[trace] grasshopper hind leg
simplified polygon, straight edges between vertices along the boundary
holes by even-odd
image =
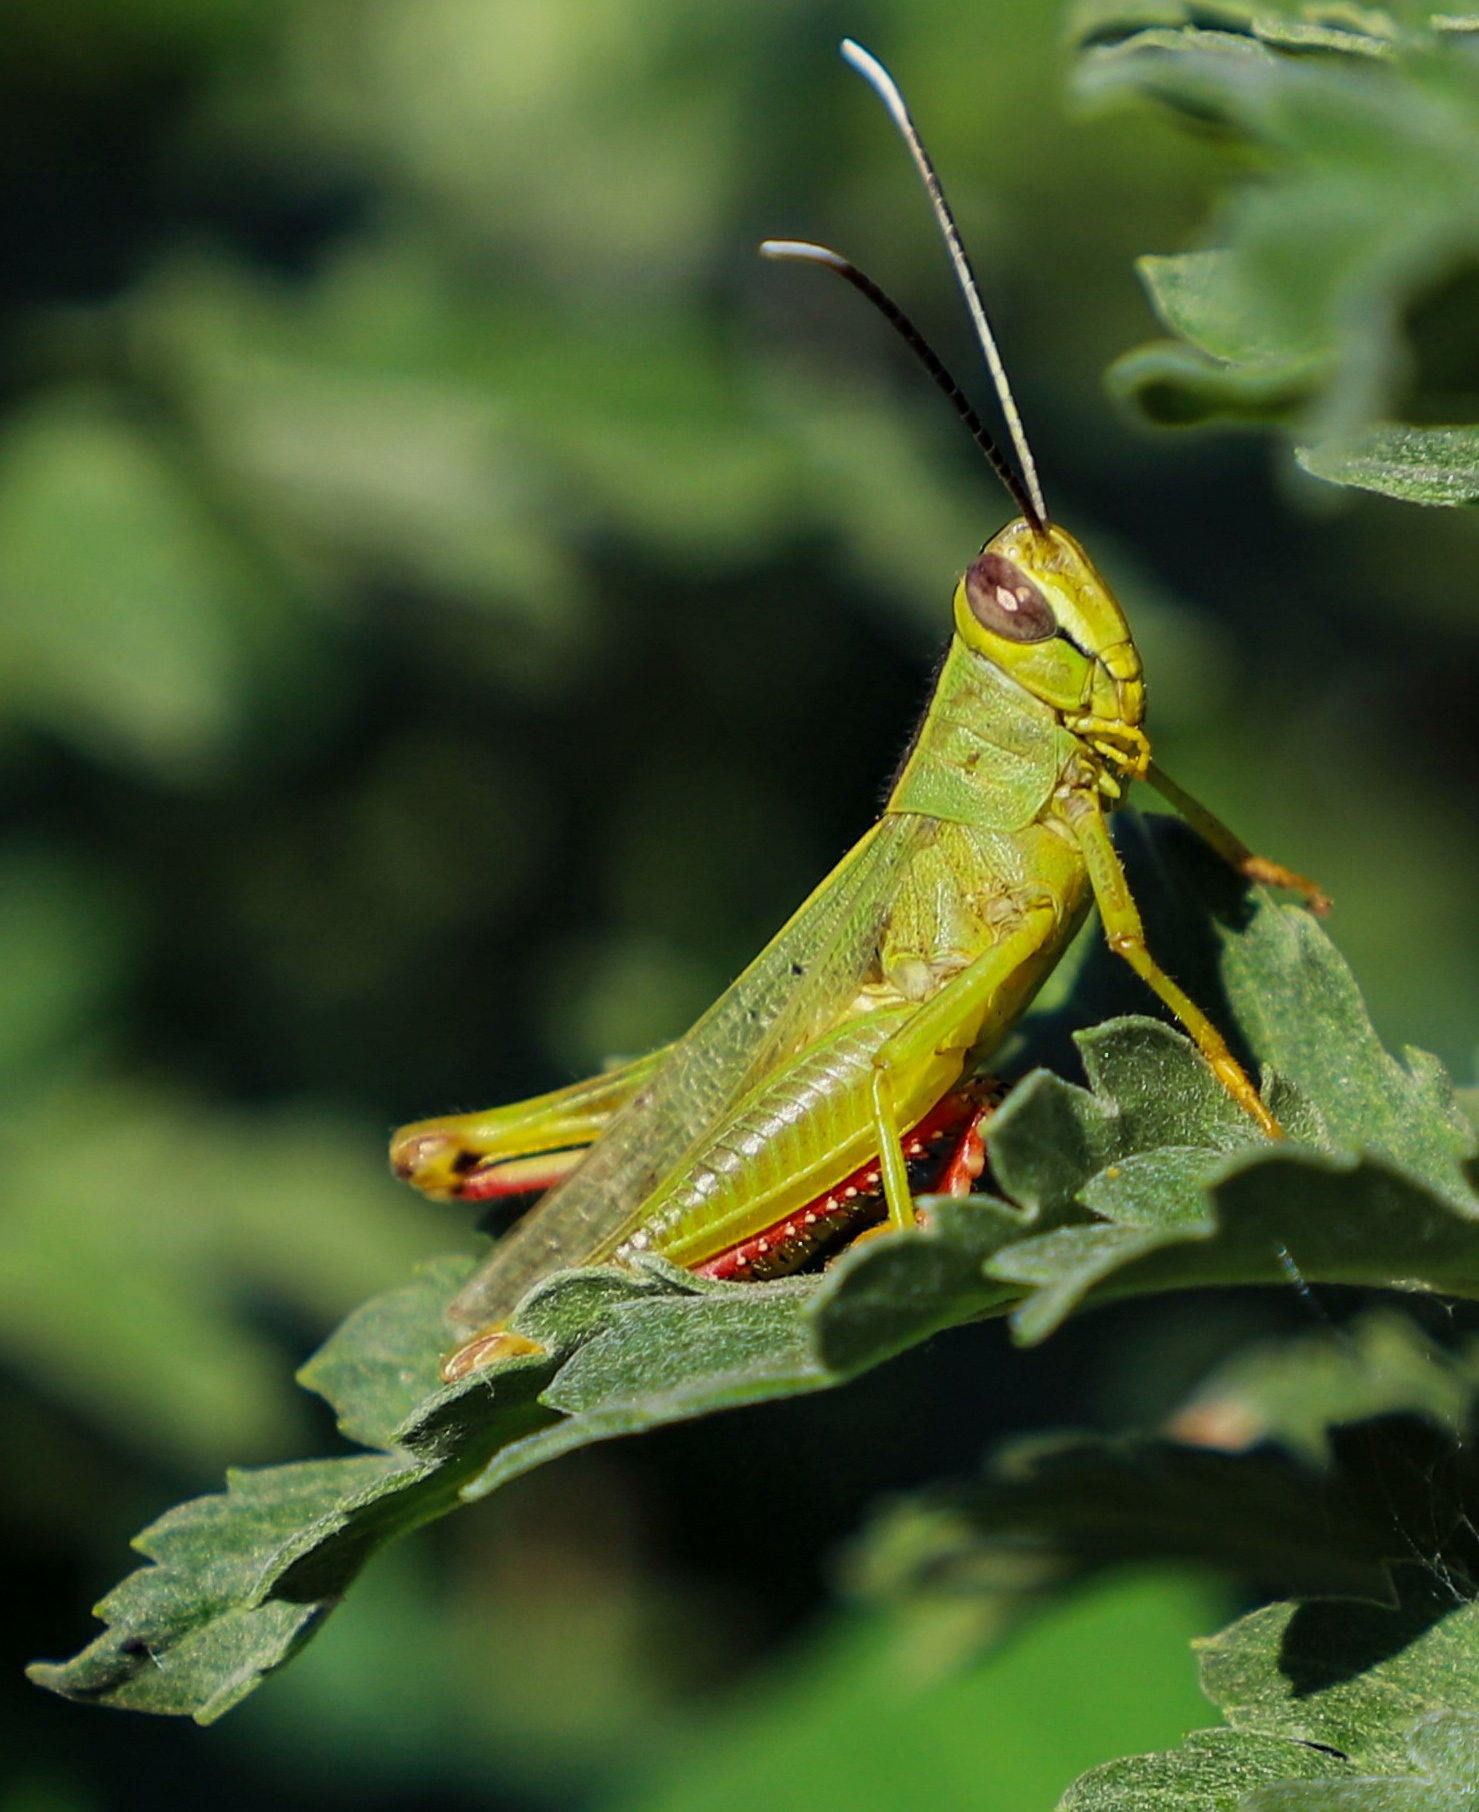
[[[392,1139],[389,1156],[393,1173],[435,1199],[487,1201],[541,1193],[565,1178],[608,1124],[661,1065],[669,1051],[662,1049],[557,1091],[495,1109],[416,1122],[401,1128]]]
[[[715,1281],[758,1283],[820,1267],[862,1232],[884,1227],[888,1218],[880,1161],[875,1158],[779,1221],[692,1268],[696,1275]],[[959,1196],[968,1194],[986,1166],[985,1145],[981,1130],[1005,1092],[999,1083],[980,1078],[950,1092],[902,1141],[912,1192]],[[497,1323],[477,1331],[444,1358],[441,1368],[443,1382],[454,1383],[494,1363],[540,1351],[537,1344]]]

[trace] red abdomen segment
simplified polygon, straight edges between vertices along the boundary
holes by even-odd
[[[698,1276],[721,1281],[764,1281],[798,1271],[812,1259],[840,1245],[866,1227],[884,1220],[886,1209],[879,1162],[875,1157],[800,1209],[702,1263],[690,1267]],[[981,1128],[1001,1094],[994,1083],[973,1083],[948,1093],[902,1140],[912,1194],[967,1195],[984,1169],[986,1153]]]

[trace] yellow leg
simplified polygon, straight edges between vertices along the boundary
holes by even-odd
[[[1109,946],[1124,959],[1170,1009],[1198,1047],[1224,1087],[1270,1137],[1282,1137],[1282,1130],[1214,1025],[1177,984],[1159,967],[1147,948],[1142,922],[1110,836],[1102,809],[1094,796],[1080,793],[1069,802],[1064,814],[1082,850]]]
[[[1048,969],[1037,958],[1058,927],[1058,913],[1049,903],[1030,907],[1021,923],[947,983],[882,1044],[872,1060],[871,1103],[890,1227],[910,1227],[915,1217],[902,1147],[899,1084],[944,1067],[946,1088],[954,1081],[965,1054],[988,1038],[992,1027],[1011,1025],[1045,978]],[[911,1101],[905,1123],[917,1116]],[[937,1094],[919,1111],[927,1111]]]
[[[393,1172],[428,1194],[443,1199],[456,1198],[469,1171],[480,1164],[525,1158],[591,1144],[669,1054],[667,1047],[557,1091],[495,1109],[416,1122],[399,1129],[391,1142],[390,1159]]]
[[[1155,763],[1151,762],[1144,777],[1176,810],[1204,841],[1238,872],[1256,882],[1301,893],[1310,910],[1318,916],[1326,916],[1333,903],[1313,880],[1251,852],[1233,832],[1195,799],[1181,788]]]

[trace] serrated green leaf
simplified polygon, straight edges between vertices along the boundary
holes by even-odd
[[[1258,40],[1276,48],[1293,52],[1331,51],[1375,58],[1388,57],[1394,54],[1396,46],[1384,37],[1309,23],[1275,21],[1257,26]]]
[[[1339,1790],[1350,1777],[1339,1756],[1271,1739],[1214,1729],[1192,1733],[1176,1751],[1126,1758],[1090,1771],[1071,1787],[1059,1804],[1059,1812],[1176,1812],[1189,1806],[1231,1812],[1264,1785],[1309,1781],[1321,1794]]]
[[[182,1504],[142,1533],[134,1544],[157,1564],[131,1575],[96,1607],[112,1627],[68,1664],[38,1664],[29,1671],[36,1683],[79,1700],[212,1721],[253,1688],[262,1673],[280,1664],[310,1632],[323,1607],[281,1598],[258,1604],[255,1590],[262,1561],[282,1539],[336,1508],[348,1494],[382,1478],[393,1463],[387,1457],[362,1457],[230,1475],[228,1493]]]
[[[1113,395],[1135,406],[1150,422],[1163,427],[1192,427],[1226,418],[1248,423],[1281,423],[1310,396],[1322,377],[1322,364],[1296,354],[1235,366],[1217,362],[1196,349],[1171,341],[1156,341],[1117,358],[1105,376]]]
[[[1380,1047],[1348,967],[1307,913],[1230,892],[1194,841],[1169,827],[1138,849],[1133,829],[1125,837],[1138,899],[1159,921],[1206,926],[1206,914],[1189,910],[1192,896],[1214,904],[1215,951],[1168,962],[1206,999],[1221,987],[1252,1052],[1280,1078],[1279,1110],[1302,1143],[1277,1147],[1255,1142],[1208,1092],[1206,1073],[1180,1036],[1145,1022],[1120,1022],[1079,1037],[1093,1092],[1045,1079],[1018,1091],[1003,1110],[992,1142],[995,1172],[1008,1196],[1037,1204],[1051,1224],[1076,1203],[1103,1218],[1031,1233],[987,1262],[988,1275],[1032,1291],[1013,1317],[1020,1338],[1040,1340],[1085,1299],[1217,1283],[1317,1279],[1474,1293],[1479,1275],[1479,1201],[1473,1190],[1474,1135],[1441,1071],[1420,1055],[1401,1065]],[[1017,1162],[1019,1141],[1029,1170],[1044,1161],[1051,1190],[1040,1196]],[[1165,1121],[1171,1103],[1179,1110],[1180,1137]],[[1052,1144],[1051,1159],[1032,1156]]]
[[[745,1287],[708,1284],[663,1264],[559,1274],[532,1291],[511,1324],[538,1348],[441,1387],[436,1358],[449,1339],[441,1311],[467,1261],[446,1261],[354,1314],[305,1370],[304,1380],[334,1401],[345,1432],[382,1454],[260,1473],[177,1513],[155,1567],[126,1582],[104,1608],[114,1627],[73,1663],[36,1676],[54,1689],[115,1704],[215,1715],[288,1654],[385,1541],[571,1448],[732,1406],[828,1388],[951,1325],[1012,1306],[1021,1337],[1038,1338],[1082,1300],[1170,1287],[1305,1278],[1479,1290],[1479,1212],[1465,1174],[1475,1138],[1435,1064],[1399,1065],[1378,1046],[1347,970],[1308,916],[1243,893],[1196,842],[1163,822],[1123,839],[1137,889],[1168,959],[1205,1000],[1225,999],[1254,1054],[1279,1066],[1269,1093],[1291,1131],[1310,1143],[1273,1147],[1260,1139],[1183,1037],[1158,1021],[1119,1020],[1081,1036],[1088,1089],[1043,1074],[1029,1079],[999,1112],[992,1138],[995,1178],[1005,1197],[925,1203],[923,1228],[861,1242],[821,1278]],[[222,1581],[212,1551],[221,1541],[250,1559]],[[168,1705],[140,1656],[167,1664]]]
[[[1242,35],[1288,50],[1344,52],[1364,56],[1380,55],[1398,46],[1406,33],[1390,9],[1347,3],[1274,5],[1261,0],[1127,0],[1080,0],[1069,11],[1068,36],[1079,48],[1119,43],[1153,29],[1167,32]],[[1420,6],[1406,9],[1412,14],[1410,30],[1436,24]]]
[[[1331,1427],[1397,1413],[1419,1416],[1450,1433],[1461,1431],[1472,1417],[1479,1392],[1479,1353],[1471,1344],[1453,1353],[1434,1344],[1404,1313],[1372,1310],[1347,1326],[1265,1344],[1236,1356],[1207,1379],[1177,1418],[1177,1427],[1238,1448],[1269,1439],[1317,1464],[1328,1457]]]
[[[1325,381],[1335,355],[1334,331],[1312,321],[1303,324],[1311,339],[1299,344],[1289,323],[1277,322],[1247,285],[1247,274],[1227,250],[1209,250],[1173,256],[1146,256],[1137,260],[1137,270],[1159,318],[1179,339],[1151,343],[1119,358],[1107,374],[1111,390],[1163,425],[1190,425],[1230,414],[1243,419],[1285,419]]]
[[[1101,43],[1114,43],[1142,31],[1155,28],[1180,29],[1196,22],[1232,30],[1250,28],[1259,8],[1249,0],[1239,5],[1230,0],[1195,6],[1186,0],[1076,0],[1066,11],[1065,36],[1078,49]]]
[[[820,1363],[841,1379],[881,1362],[942,1329],[1001,1309],[1015,1294],[982,1273],[989,1256],[1021,1237],[1026,1221],[1012,1206],[985,1197],[966,1203],[938,1200],[928,1205],[928,1224],[912,1233],[879,1237],[844,1254],[822,1281],[808,1313]]]
[[[1435,1713],[1414,1725],[1406,1740],[1406,1768],[1401,1775],[1367,1776],[1316,1789],[1298,1781],[1261,1788],[1248,1796],[1250,1812],[1310,1812],[1323,1805],[1345,1812],[1440,1812],[1447,1807],[1455,1812],[1472,1805],[1479,1788],[1479,1716],[1463,1712]]]
[[[1455,1103],[1451,1082],[1433,1058],[1409,1050],[1401,1063],[1381,1048],[1352,973],[1329,938],[1308,914],[1260,899],[1236,937],[1220,933],[1219,968],[1237,1024],[1259,1059],[1280,1074],[1318,1118],[1300,1126],[1300,1137],[1336,1152],[1369,1152],[1392,1159],[1465,1214],[1474,1211],[1473,1166],[1476,1148],[1475,1133]],[[1187,849],[1180,858],[1165,859],[1175,848],[1175,837],[1156,844],[1166,885],[1174,891],[1200,885],[1187,872],[1188,860],[1201,865],[1201,852]],[[1203,869],[1206,881],[1220,880]]]
[[[1479,500],[1479,427],[1419,427],[1403,424],[1382,424],[1347,442],[1296,447],[1297,462],[1312,475],[1332,482],[1412,502],[1449,507],[1468,505]]]
[[[1380,8],[1261,8],[1213,23],[1198,7],[1142,30],[1137,8],[1098,10],[1077,68],[1080,91],[1098,103],[1143,99],[1234,135],[1255,152],[1259,179],[1248,183],[1244,162],[1209,234],[1217,246],[1176,257],[1141,259],[1140,271],[1157,312],[1179,340],[1142,347],[1116,363],[1111,380],[1115,389],[1160,423],[1283,420],[1303,445],[1299,461],[1316,476],[1417,501],[1459,503],[1472,493],[1467,427],[1381,426],[1422,358],[1420,304],[1479,256],[1479,77],[1456,39],[1421,7],[1404,19]],[[1452,408],[1441,390],[1407,399],[1430,423]]]
[[[546,1354],[516,1358],[435,1389],[436,1351],[448,1341],[440,1313],[468,1261],[449,1260],[355,1314],[305,1372],[305,1382],[338,1393],[345,1428],[390,1445],[390,1454],[238,1476],[229,1495],[184,1506],[141,1541],[159,1565],[133,1576],[100,1608],[114,1627],[70,1664],[33,1669],[36,1681],[70,1696],[136,1709],[187,1712],[206,1722],[287,1657],[377,1548],[407,1529],[574,1446],[738,1404],[827,1386],[849,1375],[818,1358],[815,1325],[844,1352],[857,1343],[854,1296],[888,1309],[883,1336],[875,1333],[868,1361],[946,1325],[956,1310],[1001,1301],[1001,1288],[981,1282],[980,1256],[1016,1219],[976,1215],[965,1204],[948,1204],[929,1233],[877,1243],[819,1289],[806,1280],[739,1290],[697,1286],[682,1274],[573,1272],[550,1279],[522,1305],[513,1325],[547,1344]],[[254,1563],[221,1579],[212,1547],[224,1540]],[[255,1614],[283,1598],[306,1611],[287,1620]],[[943,1280],[943,1297],[913,1293],[930,1274]],[[168,1662],[169,1694],[143,1664]],[[414,1412],[386,1435],[394,1416],[419,1389]]]
[[[1064,1808],[1156,1808],[1198,1803],[1293,1809],[1374,1807],[1456,1809],[1472,1804],[1479,1777],[1479,1606],[1463,1601],[1443,1571],[1409,1565],[1394,1571],[1400,1594],[1394,1606],[1333,1599],[1269,1606],[1202,1644],[1202,1685],[1232,1728],[1196,1733],[1173,1753],[1124,1760],[1088,1774],[1064,1797]]]
[[[1325,1746],[1365,1768],[1398,1768],[1409,1759],[1412,1728],[1421,1718],[1455,1709],[1467,1711],[1479,1702],[1479,1606],[1457,1601],[1453,1582],[1428,1568],[1407,1567],[1400,1574],[1402,1593],[1395,1607],[1334,1599],[1266,1607],[1201,1645],[1203,1688],[1234,1728]]]
[[[1136,260],[1136,269],[1161,320],[1174,333],[1215,360],[1229,362],[1317,360],[1329,355],[1330,345],[1324,341],[1295,349],[1273,335],[1270,322],[1258,312],[1257,298],[1240,288],[1244,275],[1236,259],[1227,250],[1206,250],[1172,256],[1146,255]]]
[[[1377,1157],[1350,1161],[1292,1148],[1225,1160],[1194,1162],[1189,1154],[1146,1154],[1137,1169],[1133,1203],[1142,1224],[1063,1228],[1009,1247],[987,1263],[990,1276],[1034,1291],[1012,1318],[1023,1341],[1041,1340],[1088,1299],[1104,1301],[1150,1292],[1241,1283],[1325,1282],[1400,1287],[1479,1296],[1479,1207],[1463,1208]],[[1197,1189],[1211,1206],[1206,1219],[1194,1215]],[[1152,1212],[1162,1217],[1159,1225],[1143,1224]]]
[[[228,1493],[183,1504],[143,1533],[135,1544],[157,1564],[129,1576],[97,1609],[111,1627],[69,1663],[35,1665],[29,1673],[37,1683],[70,1697],[136,1710],[187,1714],[206,1724],[231,1707],[308,1637],[373,1552],[385,1542],[453,1506],[458,1488],[497,1445],[520,1437],[549,1418],[536,1401],[556,1362],[521,1358],[501,1368],[496,1380],[431,1393],[395,1451],[231,1474]],[[396,1372],[386,1333],[408,1334],[406,1364],[423,1347],[425,1328],[407,1329],[401,1292],[392,1292],[385,1325],[361,1315],[361,1331],[376,1349],[383,1376]]]

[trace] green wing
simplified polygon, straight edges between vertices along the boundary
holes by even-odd
[[[609,1251],[639,1218],[644,1203],[708,1127],[774,1068],[832,1024],[876,969],[880,939],[894,897],[896,875],[938,831],[932,820],[909,813],[890,813],[877,823],[820,885],[758,957],[675,1046],[668,1061],[612,1122],[574,1172],[499,1244],[453,1305],[454,1318],[474,1326],[504,1319],[532,1285],[556,1270],[591,1262]]]

